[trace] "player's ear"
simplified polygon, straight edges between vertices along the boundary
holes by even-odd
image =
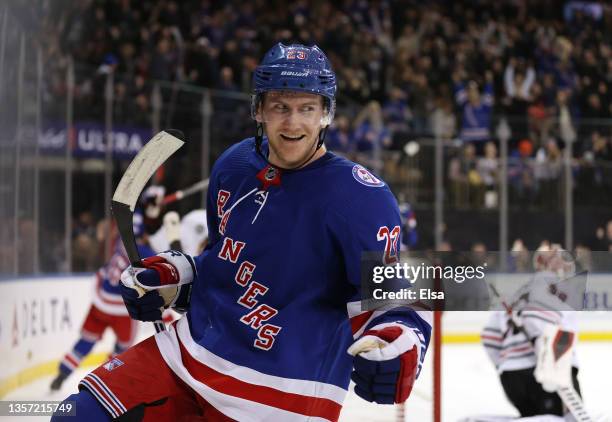
[[[254,117],[257,123],[263,123],[262,110],[262,103],[260,102],[257,106],[254,115]]]
[[[323,129],[331,125],[333,118],[335,109],[335,105],[330,103],[327,101],[323,100],[323,115],[321,119],[321,128]]]
[[[251,117],[258,123],[263,123],[263,118],[262,114],[263,102],[265,98],[265,95],[253,95],[251,102]]]

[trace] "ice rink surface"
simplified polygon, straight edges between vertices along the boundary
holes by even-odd
[[[512,406],[506,401],[495,371],[480,344],[452,345],[443,346],[442,356],[443,366],[442,381],[443,385],[442,416],[444,422],[454,422],[463,417],[477,415],[517,415]],[[585,404],[588,411],[599,421],[612,421],[612,342],[592,342],[578,344],[578,351],[581,367],[579,376]],[[432,420],[432,378],[430,367],[429,354],[421,376],[405,407],[405,421],[427,422]],[[85,369],[76,372],[65,383],[61,392],[50,393],[49,388],[52,378],[46,377],[12,392],[1,400],[61,400],[76,390],[77,382],[89,371]],[[392,406],[371,405],[360,399],[351,392],[347,399],[340,420],[344,422],[371,422],[396,421],[396,408]],[[0,417],[2,421],[8,420],[19,422],[49,420],[42,417]]]

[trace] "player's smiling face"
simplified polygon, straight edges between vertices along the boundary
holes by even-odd
[[[264,124],[265,131],[269,141],[270,151],[268,159],[271,164],[286,168],[295,168],[302,166],[319,158],[325,153],[324,145],[312,156],[315,150],[321,128],[321,121],[326,112],[323,105],[323,97],[314,94],[283,91],[271,91],[266,94],[257,118]]]

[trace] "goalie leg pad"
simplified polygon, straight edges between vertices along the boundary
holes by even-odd
[[[533,374],[533,368],[523,369],[524,370],[505,371],[500,376],[501,382],[505,393],[512,404],[519,412],[521,417],[525,417],[546,414],[559,416],[563,416],[563,405],[559,396],[555,393],[546,392],[536,380]],[[577,378],[578,370],[575,366],[572,370],[572,380],[575,389],[579,392],[579,386]]]

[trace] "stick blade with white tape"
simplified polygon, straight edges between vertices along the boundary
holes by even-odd
[[[133,266],[140,266],[140,259],[133,233],[133,214],[137,200],[149,180],[161,165],[173,154],[184,145],[183,141],[167,132],[161,131],[150,140],[138,153],[126,170],[119,183],[112,198],[111,209],[117,223],[118,229],[130,261]]]
[[[150,140],[138,153],[127,169],[119,183],[112,198],[114,202],[118,202],[128,205],[130,210],[134,211],[137,200],[148,181],[161,165],[173,154],[184,145],[185,142],[165,131],[161,131]]]
[[[148,181],[162,164],[173,154],[185,144],[179,137],[183,137],[179,130],[171,133],[162,130],[152,138],[138,153],[128,167],[121,179],[112,199],[111,210],[116,221],[121,238],[132,266],[142,266],[133,231],[133,213],[139,197]],[[165,331],[165,327],[162,321],[156,321],[154,324],[157,332]]]

